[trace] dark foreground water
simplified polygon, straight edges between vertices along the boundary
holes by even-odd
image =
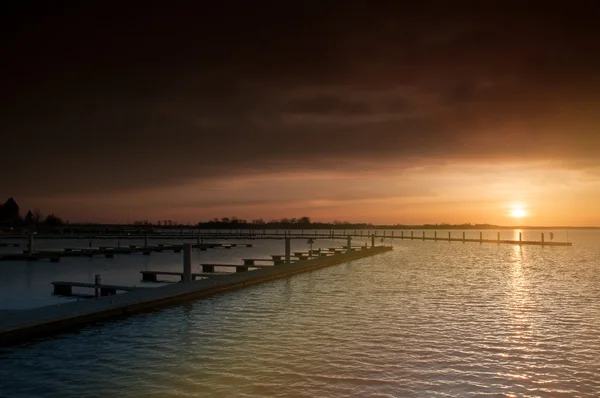
[[[549,397],[600,396],[600,232],[591,231],[572,232],[573,248],[522,247],[507,245],[411,241],[396,241],[393,252],[336,266],[101,325],[25,345],[3,349],[0,355],[0,396],[12,397],[181,396],[297,397],[528,396]]]

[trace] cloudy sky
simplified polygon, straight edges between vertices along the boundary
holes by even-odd
[[[179,1],[134,3],[90,1],[67,7],[35,4],[3,5],[0,107],[0,199],[14,196],[24,210],[35,207],[73,221],[175,220],[184,223],[228,216],[250,219],[310,216],[314,219],[383,223],[478,223],[548,225],[600,225],[600,4],[596,1],[489,1],[382,2],[378,1],[219,2],[219,6]],[[515,207],[526,210],[526,219],[509,217]]]

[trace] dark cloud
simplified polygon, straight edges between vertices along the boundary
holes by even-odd
[[[107,191],[165,185],[196,178],[210,179],[269,171],[349,169],[358,164],[379,165],[466,159],[501,160],[553,158],[594,163],[600,148],[598,107],[600,100],[600,43],[597,1],[577,1],[558,5],[545,2],[424,2],[400,5],[393,2],[247,2],[226,2],[220,6],[181,2],[149,2],[139,6],[94,1],[71,7],[15,5],[4,14],[3,60],[0,126],[3,136],[0,152],[1,190],[5,195]]]

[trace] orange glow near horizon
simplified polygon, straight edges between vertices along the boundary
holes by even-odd
[[[479,224],[547,226],[600,226],[600,210],[594,198],[600,197],[600,175],[599,170],[571,169],[552,164],[474,164],[470,163],[406,167],[386,167],[378,171],[358,169],[323,173],[295,172],[258,174],[250,176],[237,176],[212,180],[189,180],[173,186],[161,186],[149,189],[64,197],[31,198],[22,201],[16,198],[23,209],[40,207],[46,213],[53,212],[70,221],[131,222],[138,220],[152,221],[169,219],[185,224],[232,216],[247,220],[262,219],[268,221],[276,219],[308,216],[315,221],[342,221],[392,225],[397,224],[413,225],[446,223],[453,224]]]

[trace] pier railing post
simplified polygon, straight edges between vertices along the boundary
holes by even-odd
[[[34,236],[32,231],[30,231],[28,237],[28,248],[29,254],[33,254],[34,250]]]
[[[97,275],[96,273],[94,282],[95,288],[95,294],[94,296],[96,300],[97,298],[98,300],[100,291],[101,283],[101,277],[98,273]]]
[[[192,281],[192,245],[188,243],[183,245],[183,283],[187,283]]]
[[[285,264],[290,264],[290,250],[291,252],[290,245],[291,240],[290,238],[286,236],[285,239]]]

